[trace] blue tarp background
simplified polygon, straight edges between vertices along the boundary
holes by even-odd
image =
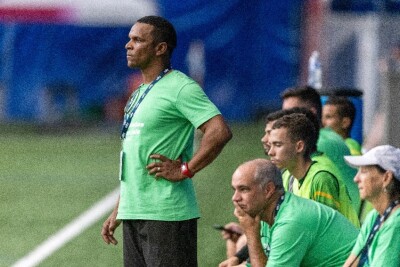
[[[280,106],[279,93],[287,87],[296,84],[298,76],[300,52],[300,26],[301,0],[241,1],[237,0],[227,1],[223,0],[213,1],[195,0],[182,2],[159,0],[160,14],[170,20],[176,27],[178,34],[178,47],[174,52],[173,67],[187,73],[186,57],[190,42],[201,39],[205,45],[206,65],[204,89],[209,97],[215,102],[227,119],[235,121],[252,119],[261,110],[275,109]],[[38,24],[20,24],[0,24],[0,83],[6,90],[6,117],[11,120],[36,120],[38,111],[38,104],[41,90],[50,84],[67,84],[77,89],[81,110],[103,105],[110,97],[125,94],[128,75],[133,71],[127,68],[124,48],[131,25],[120,27],[87,27],[72,25]]]
[[[6,89],[7,116],[11,119],[33,120],[37,117],[39,98],[42,90],[47,86],[55,84],[66,85],[76,88],[79,98],[79,102],[83,109],[97,103],[103,103],[109,95],[116,94],[125,89],[126,77],[131,71],[126,67],[124,47],[130,27],[111,28],[83,27],[68,25],[24,24],[9,25],[0,26],[3,48],[10,56],[4,58],[1,67],[1,80]],[[13,35],[11,42],[4,33]],[[8,39],[7,43],[4,39]]]

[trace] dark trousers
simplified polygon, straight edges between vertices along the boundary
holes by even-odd
[[[145,220],[123,220],[123,245],[124,267],[197,267],[197,219],[173,222]]]

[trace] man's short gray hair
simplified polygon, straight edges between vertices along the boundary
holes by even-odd
[[[272,182],[275,186],[277,191],[283,189],[283,185],[281,172],[270,160],[262,159],[257,159],[253,161],[255,162],[256,166],[254,177],[255,182],[261,186],[264,189],[268,182]]]

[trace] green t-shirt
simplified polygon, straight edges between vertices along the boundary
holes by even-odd
[[[347,258],[353,246],[358,234],[358,230],[342,215],[334,210],[314,201],[298,197],[290,193],[285,193],[285,199],[281,206],[274,223],[270,228],[269,241],[270,251],[268,257],[267,266],[270,267],[278,266],[283,267],[297,266],[308,267],[317,267],[342,266]]]
[[[345,142],[349,149],[351,155],[362,155],[361,146],[355,139],[350,138],[346,138],[345,141]]]
[[[165,179],[156,179],[154,175],[149,175],[146,166],[154,160],[149,158],[151,154],[161,154],[173,160],[180,158],[184,161],[189,161],[193,153],[193,144],[194,128],[198,128],[202,124],[220,113],[215,105],[211,102],[197,83],[179,71],[174,70],[157,82],[142,101],[133,117],[125,139],[122,144],[122,154],[120,199],[117,219],[140,219],[149,220],[180,221],[199,217],[199,211],[191,178],[178,182],[171,182]],[[139,89],[139,98],[143,93],[148,85],[142,85]]]
[[[364,264],[364,267],[371,266],[387,266],[389,267],[400,266],[400,209],[396,209],[386,220],[376,234],[372,242],[368,251],[368,263]],[[373,209],[367,216],[362,226],[355,245],[351,253],[353,255],[357,255],[365,245],[368,237],[373,227],[375,221],[378,215],[377,211]]]
[[[344,155],[350,155],[350,151],[347,146],[342,137],[331,129],[329,128],[322,128],[319,132],[319,138],[317,144],[317,150],[327,155],[333,162],[342,174],[342,178],[347,188],[352,201],[354,207],[356,211],[359,211],[361,203],[357,184],[353,180],[357,172],[357,169],[350,167],[344,160]]]

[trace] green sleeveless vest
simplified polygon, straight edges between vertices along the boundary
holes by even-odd
[[[334,176],[337,180],[339,187],[339,202],[336,202],[335,205],[338,211],[346,217],[351,222],[358,228],[360,227],[359,219],[355,210],[353,206],[347,189],[340,175],[340,173],[336,166],[332,163],[330,159],[323,155],[319,154],[312,157],[313,163],[310,167],[306,175],[300,188],[299,187],[298,179],[294,179],[292,187],[292,191],[294,195],[300,196],[309,199],[313,199],[313,196],[311,196],[311,191],[313,179],[317,173],[322,172],[327,172]],[[291,175],[288,170],[283,170],[282,177],[285,190],[288,191],[289,187],[290,179]]]

